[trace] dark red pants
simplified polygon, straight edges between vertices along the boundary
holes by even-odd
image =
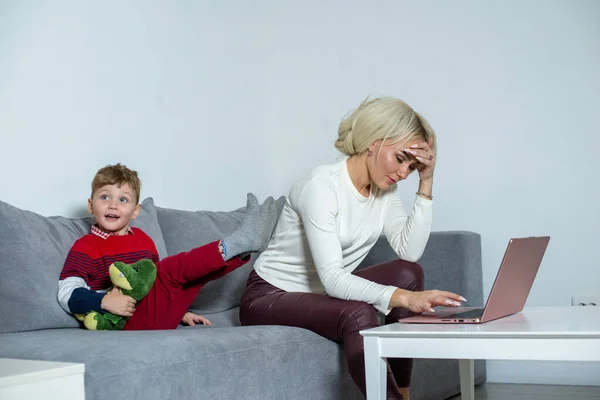
[[[157,275],[155,283],[147,296],[137,304],[135,312],[125,325],[124,330],[143,330],[172,329],[176,328],[203,286],[209,281],[217,279],[247,263],[249,258],[242,260],[236,257],[228,261],[224,260],[218,248],[219,241],[216,241],[194,249],[164,258],[157,265]]]
[[[364,361],[364,348],[363,339],[358,331],[379,326],[376,308],[364,302],[344,300],[316,294],[284,291],[266,282],[253,270],[249,276],[244,294],[241,301],[240,320],[243,325],[284,325],[305,328],[336,342],[343,342],[347,364],[352,378],[362,392],[366,396]],[[356,275],[381,284],[394,286],[413,291],[422,291],[424,286],[424,276],[422,268],[417,264],[399,260],[395,260],[358,271]],[[388,359],[387,388],[388,398],[402,399],[398,387],[409,387],[412,369],[412,359]],[[385,318],[386,325],[401,319],[415,314],[406,309],[394,308]]]

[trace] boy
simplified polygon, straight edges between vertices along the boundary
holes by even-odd
[[[58,301],[64,310],[72,314],[83,314],[91,311],[108,312],[129,318],[124,330],[175,329],[181,321],[190,325],[197,323],[211,323],[203,317],[187,311],[201,289],[208,281],[217,279],[250,261],[249,253],[262,251],[268,243],[284,201],[283,197],[274,202],[270,196],[260,207],[254,195],[249,194],[244,221],[236,231],[224,239],[160,260],[153,240],[140,229],[129,226],[131,220],[136,218],[140,209],[139,205],[141,182],[136,172],[119,163],[101,168],[92,181],[92,196],[88,201],[88,211],[94,215],[96,221],[89,234],[77,240],[69,252],[59,279]],[[157,265],[157,276],[151,291],[139,304],[132,298],[123,294],[117,288],[105,293],[111,285],[108,268],[115,261],[133,263],[141,259],[150,259]]]

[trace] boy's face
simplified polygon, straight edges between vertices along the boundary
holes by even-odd
[[[120,185],[117,184],[113,185],[105,185],[94,192],[92,198],[88,200],[88,211],[95,216],[96,221],[100,227],[106,231],[122,235],[126,233],[128,229],[130,220],[136,218],[139,212],[140,205],[135,203],[135,198],[134,193],[128,184]]]

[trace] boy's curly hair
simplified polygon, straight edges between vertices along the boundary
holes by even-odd
[[[139,179],[137,171],[132,170],[128,168],[120,163],[113,165],[108,165],[98,170],[92,182],[92,197],[97,190],[104,186],[117,184],[120,185],[128,184],[133,191],[135,204],[139,203],[141,188],[141,180]]]

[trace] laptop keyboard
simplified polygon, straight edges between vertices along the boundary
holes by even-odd
[[[476,308],[478,309],[474,309],[444,317],[445,318],[477,318],[482,316],[484,309],[482,308]]]

